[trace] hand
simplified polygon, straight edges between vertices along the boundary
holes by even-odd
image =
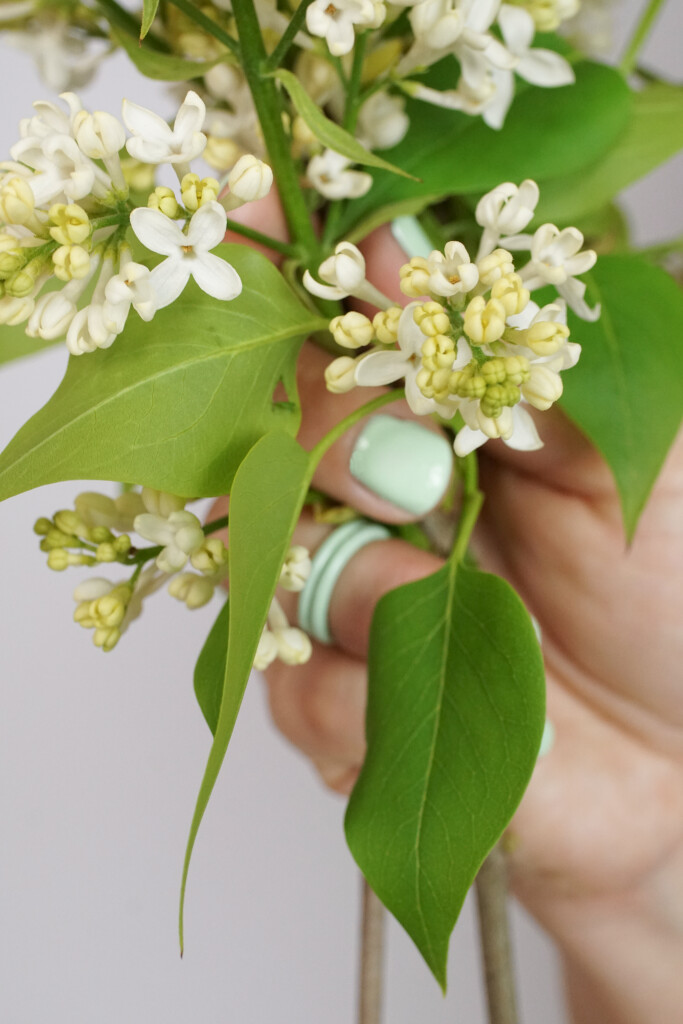
[[[625,544],[617,495],[606,465],[558,410],[537,416],[545,447],[536,453],[517,452],[491,441],[480,452],[480,478],[486,500],[473,542],[481,567],[509,579],[541,626],[548,685],[548,715],[557,732],[553,751],[539,762],[521,807],[507,835],[515,890],[543,925],[557,937],[566,953],[574,1008],[582,1021],[674,1021],[681,1005],[678,970],[683,947],[683,725],[681,598],[683,571],[683,437],[672,450],[629,550]],[[292,669],[277,662],[266,673],[273,718],[284,734],[310,756],[327,785],[348,794],[364,757],[365,658],[372,610],[383,592],[438,569],[438,559],[396,540],[369,545],[348,564],[334,593],[329,616],[337,647],[316,646],[310,663]],[[309,344],[301,357],[300,386],[304,417],[299,440],[309,449],[335,422],[376,393],[364,388],[339,397],[326,392],[321,374],[328,357]],[[362,424],[335,444],[320,466],[313,484],[371,517],[388,523],[412,518],[367,490],[349,473],[349,455]],[[398,302],[406,302],[397,288],[398,268],[406,259],[386,228],[369,237],[364,248],[370,280]],[[329,529],[304,517],[295,540],[314,549]],[[409,408],[397,403],[384,411],[412,419]]]

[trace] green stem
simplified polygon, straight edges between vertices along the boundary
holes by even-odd
[[[134,550],[133,554],[119,557],[117,560],[125,565],[142,564],[155,558],[163,549],[162,544]],[[229,525],[229,515],[226,515],[203,525],[202,529],[205,536],[224,528]]]
[[[282,242],[266,234],[235,221],[228,219],[227,224],[227,230],[234,232],[270,248],[287,256],[293,257],[297,254],[295,248],[288,243]]]
[[[294,241],[302,246],[308,258],[305,262],[312,260],[319,251],[317,239],[300,185],[297,170],[291,155],[290,142],[283,125],[281,101],[274,79],[264,76],[263,72],[267,62],[267,56],[258,20],[252,0],[234,0],[233,8],[243,59],[243,69],[251,91],[268,152],[288,226]]]
[[[238,56],[240,55],[240,47],[238,42],[231,36],[218,24],[212,19],[205,14],[189,0],[170,0],[171,3],[202,28],[208,34],[212,36],[224,45],[233,53]]]
[[[271,72],[280,67],[284,58],[288,52],[305,18],[306,10],[312,0],[302,0],[291,19],[281,38],[265,64],[264,71]]]
[[[205,535],[208,535],[221,529],[228,527],[229,523],[229,515],[225,515],[217,519],[205,524],[202,528]]]
[[[476,454],[473,452],[459,460],[458,465],[463,481],[463,495],[462,508],[452,551],[450,557],[454,564],[459,563],[464,557],[476,522],[483,503],[484,497],[478,486],[478,467]]]
[[[628,44],[620,65],[620,69],[624,76],[630,75],[636,67],[638,56],[650,32],[654,22],[665,0],[650,0],[639,21]]]
[[[91,227],[93,232],[102,228],[115,225],[122,225],[127,224],[130,218],[130,210],[125,214],[115,214],[108,216],[104,216],[91,221]]]
[[[404,389],[397,389],[386,392],[355,410],[342,420],[311,449],[311,463],[314,468],[330,447],[351,427],[360,420],[388,404],[405,397]]]
[[[360,107],[360,93],[361,79],[367,39],[367,31],[357,35],[354,49],[352,69],[348,81],[343,126],[350,134],[354,134]],[[345,200],[337,200],[331,204],[326,221],[323,238],[323,247],[326,251],[331,248],[337,234],[340,217],[345,204]]]

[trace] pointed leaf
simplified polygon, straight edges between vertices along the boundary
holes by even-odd
[[[229,578],[230,582],[229,635],[219,714],[207,766],[200,789],[189,835],[182,880],[180,910],[180,939],[183,946],[183,908],[188,869],[196,836],[228,747],[256,651],[279,576],[307,491],[313,464],[308,454],[288,434],[273,432],[261,439],[249,453],[237,471],[230,497]]]
[[[588,279],[590,301],[602,303],[602,315],[596,323],[586,323],[570,314],[571,339],[582,343],[582,354],[577,366],[563,376],[565,388],[561,403],[565,411],[602,453],[614,475],[621,501],[625,530],[629,541],[633,536],[641,513],[670,446],[679,430],[683,408],[683,377],[681,367],[683,328],[683,293],[665,272],[634,255],[600,257]]]
[[[599,209],[625,188],[668,160],[683,147],[683,88],[658,81],[648,86],[641,91],[634,93],[632,115],[612,148],[597,162],[585,170],[578,179],[575,175],[553,179],[543,185],[534,223],[552,222],[562,224],[570,224]]]
[[[328,119],[292,73],[284,69],[279,69],[272,75],[284,85],[297,111],[318,140],[325,146],[347,157],[355,163],[383,169],[389,173],[417,181],[413,175],[378,156],[364,147],[348,132],[339,125]]]
[[[143,0],[143,5],[142,20],[140,34],[140,41],[147,35],[156,16],[159,5],[159,0]]]
[[[540,183],[551,177],[573,174],[597,160],[615,142],[626,123],[630,108],[631,95],[621,76],[612,68],[583,61],[575,67],[576,84],[554,89],[530,87],[518,91],[501,131],[490,129],[480,118],[437,108],[418,101],[409,101],[410,128],[404,140],[386,155],[403,169],[420,175],[421,181],[402,181],[381,171],[373,172],[374,185],[366,195],[348,202],[342,218],[340,237],[347,237],[351,227],[356,238],[366,218],[372,216],[376,225],[379,211],[414,197],[423,197],[424,204],[451,194],[482,193],[504,181],[520,181],[529,176]]]
[[[412,937],[441,986],[445,988],[447,953],[450,935],[468,890],[484,858],[501,835],[525,791],[537,757],[544,724],[544,672],[539,648],[528,613],[510,586],[499,578],[449,563],[432,576],[389,592],[378,604],[371,628],[367,722],[368,753],[346,813],[346,834],[351,851],[372,888]]]
[[[200,62],[182,58],[170,53],[163,52],[146,44],[142,45],[137,38],[122,31],[113,32],[114,39],[124,49],[135,66],[148,78],[163,81],[174,81],[189,80],[202,77],[207,71],[225,59],[223,55],[213,60]]]
[[[194,672],[194,688],[196,697],[206,721],[212,733],[215,733],[219,715],[224,681],[227,652],[229,617],[229,601],[225,600],[201,650]]]
[[[146,324],[132,311],[125,329],[110,348],[70,359],[65,378],[49,402],[22,428],[0,457],[0,499],[49,482],[71,479],[124,480],[187,496],[212,496],[227,492],[238,464],[257,440],[271,429],[297,430],[299,417],[294,376],[296,357],[304,336],[326,324],[303,306],[270,261],[243,245],[224,245],[214,250],[233,265],[243,280],[243,293],[230,303],[211,299],[191,281],[179,299]],[[292,402],[273,402],[273,391],[281,379]]]

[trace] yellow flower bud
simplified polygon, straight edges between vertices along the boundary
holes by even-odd
[[[534,364],[531,368],[528,380],[522,384],[522,392],[526,400],[537,409],[544,411],[551,407],[554,402],[558,400],[562,393],[563,386],[560,374],[543,365]]]
[[[327,390],[335,394],[340,394],[345,393],[351,390],[356,386],[355,379],[355,370],[356,360],[350,357],[339,357],[327,366],[324,373]]]
[[[231,196],[236,197],[243,202],[255,201],[265,197],[269,193],[273,180],[273,172],[269,165],[249,153],[240,158],[230,173],[228,181]]]
[[[214,592],[215,584],[204,577],[191,573],[180,573],[171,580],[168,589],[169,594],[179,600],[184,602],[190,610],[201,607],[210,601]]]
[[[127,554],[131,547],[132,546],[131,539],[128,534],[122,534],[113,541],[113,547],[118,554]]]
[[[119,640],[121,635],[119,628],[100,627],[95,629],[93,640],[95,646],[99,647],[106,652],[110,651],[115,647]]]
[[[54,252],[52,258],[54,266],[54,273],[60,280],[67,281],[74,279],[84,279],[90,271],[91,265],[90,256],[84,248],[78,245],[63,245]]]
[[[404,264],[400,269],[400,287],[402,292],[410,297],[417,298],[429,293],[429,285],[430,273],[427,260],[421,257],[413,257],[408,264]]]
[[[21,245],[18,239],[7,233],[0,233],[0,280],[6,279],[12,276],[26,261],[26,254],[25,250]]]
[[[39,517],[34,524],[33,531],[39,536],[45,536],[52,527],[52,522],[45,517]]]
[[[505,382],[507,375],[505,360],[500,358],[496,358],[486,361],[480,368],[480,372],[489,386],[501,384]]]
[[[187,173],[181,181],[181,198],[186,209],[190,212],[195,212],[198,208],[207,203],[217,200],[220,188],[218,181],[212,177],[206,177],[201,180],[197,174]]]
[[[551,355],[563,347],[569,336],[569,328],[563,324],[550,321],[546,322],[542,321],[532,325],[529,329],[523,332],[524,338],[522,342],[539,356]]]
[[[226,565],[228,560],[228,551],[223,541],[217,537],[208,538],[203,545],[189,557],[194,568],[207,575],[213,574]]]
[[[518,388],[524,380],[528,379],[530,366],[529,361],[524,357],[520,356],[506,357],[504,361],[507,380]]]
[[[172,189],[164,186],[157,186],[149,196],[147,202],[149,208],[158,210],[171,219],[178,218],[182,212]]]
[[[498,248],[478,262],[479,278],[480,284],[486,287],[490,287],[497,281],[503,277],[513,274],[514,270],[511,253],[501,248]]]
[[[26,298],[32,294],[36,288],[39,279],[45,268],[45,261],[39,258],[32,260],[22,268],[18,270],[5,281],[5,288],[6,294],[18,298]]]
[[[413,310],[413,318],[424,334],[432,336],[437,335],[443,335],[450,331],[450,320],[443,306],[439,302],[432,301],[416,306]]]
[[[219,171],[223,172],[234,166],[242,152],[239,146],[232,140],[228,138],[212,135],[208,135],[206,146],[202,155],[205,160],[210,166]]]
[[[116,561],[117,553],[114,545],[110,542],[102,542],[97,545],[95,556],[98,562],[111,562]]]
[[[74,510],[59,510],[54,516],[54,523],[57,529],[66,534],[79,536],[87,539],[89,535],[88,529],[82,519]]]
[[[367,345],[373,341],[374,335],[373,323],[365,316],[359,312],[351,311],[343,315],[335,317],[330,323],[330,330],[337,344],[344,348],[357,349]]]
[[[34,200],[31,188],[23,178],[17,176],[5,181],[0,188],[0,219],[8,224],[25,225],[34,222]]]
[[[522,280],[518,274],[512,273],[504,276],[495,281],[491,289],[491,297],[500,301],[503,305],[509,317],[521,313],[528,303],[530,298],[530,293],[524,286]]]
[[[385,310],[379,311],[373,319],[372,323],[378,340],[383,344],[396,344],[398,340],[398,324],[403,311],[401,307],[394,306]]]
[[[54,240],[65,246],[72,245],[80,245],[89,237],[91,230],[90,220],[84,209],[77,204],[54,204],[49,210],[49,218],[53,225],[50,229],[50,234]]]
[[[491,299],[487,302],[481,294],[471,300],[464,313],[464,329],[474,343],[480,345],[489,344],[500,339],[505,328],[506,312],[502,303],[496,299]]]
[[[90,540],[94,543],[99,544],[113,541],[113,534],[106,526],[95,526],[90,531]]]

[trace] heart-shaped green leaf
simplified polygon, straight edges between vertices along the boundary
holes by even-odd
[[[507,825],[526,788],[536,760],[544,724],[544,672],[539,646],[528,614],[512,588],[501,579],[450,562],[433,575],[390,592],[379,601],[371,628],[366,760],[351,797],[346,816],[346,834],[351,851],[372,888],[412,937],[439,983],[445,988],[448,944],[457,917],[479,867]]]
[[[198,797],[188,840],[181,890],[180,917],[180,941],[183,946],[183,908],[188,869],[196,836],[228,747],[260,638],[294,528],[298,520],[307,491],[313,464],[311,457],[287,433],[275,432],[265,436],[253,447],[237,471],[230,497],[229,579],[230,583],[229,628],[223,636],[227,651],[214,739]],[[216,636],[212,669],[219,665],[220,643]],[[209,714],[214,715],[217,706],[214,693]]]
[[[572,339],[582,344],[582,355],[576,367],[562,376],[565,388],[561,402],[563,409],[603,454],[614,475],[621,501],[624,524],[628,540],[632,539],[637,523],[666,455],[678,431],[683,411],[683,375],[680,368],[683,351],[683,295],[669,275],[635,255],[602,256],[588,278],[591,300],[601,302],[602,314],[598,321],[590,324],[569,314]]]
[[[234,266],[244,282],[241,296],[229,303],[212,299],[191,282],[181,297],[146,324],[132,312],[125,330],[109,349],[71,358],[64,379],[51,399],[18,433],[0,457],[0,499],[53,481],[73,479],[124,480],[187,496],[212,496],[227,492],[239,462],[259,438],[274,428],[296,433],[299,418],[294,375],[298,350],[306,334],[327,325],[303,306],[271,262],[246,246],[226,245],[214,250]],[[281,380],[292,402],[275,402],[273,392]]]
[[[279,69],[272,74],[286,89],[297,111],[317,139],[325,146],[341,154],[355,163],[383,169],[390,174],[398,175],[415,181],[419,180],[409,172],[383,159],[364,147],[348,132],[339,125],[328,119],[307,93],[295,75],[284,69]]]
[[[625,126],[630,110],[630,93],[618,71],[588,62],[577,64],[575,84],[557,89],[526,88],[516,96],[502,129],[496,132],[480,120],[457,112],[439,109],[418,101],[409,101],[410,129],[401,143],[385,154],[393,163],[420,177],[421,181],[406,181],[379,171],[373,172],[374,184],[367,194],[348,203],[341,220],[340,237],[363,236],[366,217],[377,226],[379,210],[422,196],[424,203],[449,195],[485,192],[504,181],[518,182],[529,177],[541,183],[549,178],[573,174],[592,163],[610,148]]]

